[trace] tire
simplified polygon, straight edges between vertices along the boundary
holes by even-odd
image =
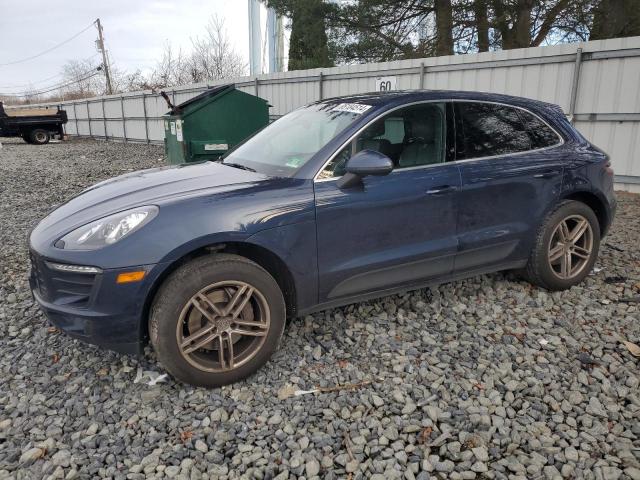
[[[277,349],[283,333],[286,319],[286,308],[282,292],[273,277],[259,265],[243,257],[227,254],[215,254],[197,258],[179,268],[169,276],[161,286],[154,299],[149,320],[149,332],[152,345],[160,362],[173,377],[187,384],[206,387],[216,387],[232,383],[249,376],[265,364]],[[235,305],[231,300],[238,295]],[[219,356],[221,343],[223,355]],[[230,312],[224,312],[231,305]]]
[[[546,217],[538,231],[535,243],[524,271],[524,275],[532,284],[551,290],[565,290],[581,282],[590,273],[597,258],[600,242],[600,229],[598,220],[592,209],[583,203],[571,200],[565,200],[558,204],[556,208]],[[579,232],[578,225],[585,229],[581,236],[576,236]]]
[[[28,133],[23,133],[20,135],[21,137],[26,143],[31,144],[32,144],[30,137],[30,132],[26,132]]]
[[[30,143],[40,145],[49,143],[50,139],[50,133],[43,129],[33,129],[29,135]]]

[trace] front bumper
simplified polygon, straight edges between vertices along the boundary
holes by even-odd
[[[49,268],[44,258],[32,251],[31,256],[32,265],[29,280],[32,294],[51,324],[73,337],[89,343],[122,353],[133,354],[141,354],[145,341],[145,303],[160,269],[160,265],[136,266],[124,269],[108,269],[96,274],[84,274],[61,272]],[[147,272],[143,281],[124,284],[116,284],[117,274],[143,269]]]

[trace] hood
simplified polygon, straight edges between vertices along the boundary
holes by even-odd
[[[57,232],[77,227],[101,217],[137,206],[159,204],[185,196],[206,195],[237,190],[251,187],[270,178],[264,175],[212,162],[199,163],[137,171],[101,182],[85,190],[52,212],[40,222],[36,229],[42,231],[54,226]]]

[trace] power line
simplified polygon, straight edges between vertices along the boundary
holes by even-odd
[[[44,83],[49,81],[55,78],[61,77],[65,74],[59,73],[51,76],[44,79],[39,80],[31,82],[24,84],[20,84],[4,85],[0,86],[0,89],[19,88],[28,88],[34,85]],[[87,62],[96,57],[100,53],[96,53],[89,57],[82,60],[82,61]],[[45,88],[47,87],[42,87]]]
[[[89,79],[100,74],[101,67],[89,75],[69,82],[49,87],[44,87],[48,89],[35,92],[23,93],[0,93],[0,96],[17,97],[24,97],[40,95],[64,88],[68,86],[76,84]]]
[[[76,38],[83,33],[93,26],[96,22],[92,22],[92,23],[79,32],[74,35],[66,40],[44,51],[32,56],[19,60],[4,63],[0,63],[0,66],[12,65],[25,62],[37,58],[46,54],[58,48]]]

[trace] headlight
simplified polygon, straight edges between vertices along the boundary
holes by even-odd
[[[153,219],[158,214],[158,207],[154,206],[143,206],[111,215],[80,227],[66,235],[56,242],[55,246],[69,250],[95,250],[114,243],[135,231]]]

